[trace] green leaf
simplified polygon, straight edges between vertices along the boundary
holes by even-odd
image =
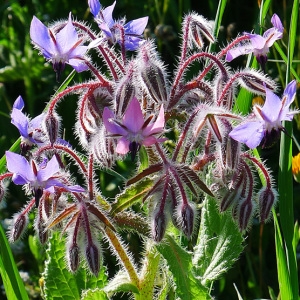
[[[127,272],[123,271],[120,271],[106,286],[104,289],[105,292],[110,295],[118,292],[132,292],[136,294],[139,294],[139,291],[137,287],[133,284],[132,283],[128,276]]]
[[[176,292],[179,298],[183,300],[204,299],[212,299],[209,295],[208,290],[200,283],[200,279],[195,276],[192,260],[192,254],[188,252],[178,245],[174,239],[168,234],[165,238],[166,242],[159,244],[156,246],[158,250],[166,260],[170,270],[173,276],[176,286]]]
[[[43,274],[45,284],[44,285],[44,294],[46,299],[62,299],[66,300],[73,299],[81,299],[81,295],[84,290],[99,288],[102,288],[105,284],[107,280],[107,276],[105,273],[106,269],[102,266],[99,273],[98,277],[91,275],[86,268],[81,268],[74,274],[69,271],[66,264],[65,255],[65,240],[57,233],[53,233],[50,239],[48,248],[46,252],[47,258],[45,265],[45,270]]]
[[[203,285],[208,286],[213,281],[217,279],[231,267],[238,258],[243,249],[242,242],[243,244],[243,238],[236,224],[233,220],[230,213],[228,212],[220,214],[217,205],[216,200],[209,196],[207,196],[202,210],[200,230],[197,243],[194,250],[193,264],[195,267],[198,276],[201,276]]]
[[[109,299],[104,291],[99,289],[94,289],[96,290],[89,290],[83,293],[81,300],[109,300]]]
[[[7,299],[12,300],[17,300],[21,299],[24,300],[29,299],[24,285],[20,276],[12,254],[10,247],[5,234],[1,225],[0,226],[0,272],[2,279]]]
[[[153,185],[153,180],[148,178],[131,185],[124,190],[123,193],[119,194],[116,198],[116,200],[112,205],[111,211],[111,215],[114,215],[119,212],[122,211],[131,206],[142,199]]]

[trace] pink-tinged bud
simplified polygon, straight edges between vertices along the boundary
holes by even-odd
[[[270,90],[274,91],[274,87],[276,87],[276,83],[261,72],[253,70],[245,70],[240,73],[239,80],[240,84],[248,90],[253,93],[258,94],[265,94],[266,88],[270,89]]]
[[[178,218],[181,225],[181,228],[184,234],[189,238],[190,238],[193,232],[196,214],[196,210],[195,207],[194,207],[188,203],[182,203],[184,204],[180,205],[178,213]]]
[[[165,102],[167,99],[166,82],[163,68],[154,63],[150,61],[151,62],[147,61],[141,70],[141,76],[142,80],[146,87],[150,95],[153,99],[155,102],[160,103]]]
[[[151,229],[153,240],[156,242],[160,242],[163,238],[164,237],[167,225],[167,220],[164,211],[156,211],[153,218],[152,223]]]
[[[80,260],[79,257],[79,248],[77,244],[76,243],[72,243],[69,248],[68,250],[67,248],[68,254],[68,263],[69,267],[72,272],[76,272],[78,269]]]
[[[128,69],[125,76],[121,79],[117,86],[115,97],[116,109],[116,114],[120,116],[122,116],[125,112],[128,105],[132,99],[136,94],[136,90],[134,82],[138,79],[134,78],[134,72],[136,68],[136,67],[133,63],[129,63]]]
[[[189,31],[190,35],[189,38],[193,41],[195,45],[201,49],[202,47],[203,49],[204,43],[202,37],[203,36],[204,36],[212,43],[214,43],[214,38],[212,33],[213,31],[212,27],[212,23],[207,20],[201,16],[195,13],[192,13],[185,18],[184,22],[184,26],[189,23]]]
[[[100,252],[98,248],[95,244],[91,242],[87,245],[85,255],[86,253],[86,258],[90,271],[96,276],[98,275],[100,268]]]
[[[42,245],[43,245],[48,241],[48,237],[49,237],[47,229],[45,224],[41,224],[41,222],[40,222],[37,227],[37,235],[39,240]]]
[[[50,143],[53,145],[56,141],[58,137],[59,129],[59,118],[53,114],[48,114],[45,119],[45,125],[46,131],[48,135]]]
[[[276,191],[269,187],[264,187],[259,191],[258,196],[258,200],[259,212],[260,222],[264,222],[269,218],[271,209],[276,202],[277,198],[277,194]]]
[[[27,214],[20,213],[20,214],[15,216],[14,219],[13,224],[9,233],[9,240],[10,242],[14,242],[18,240],[26,230],[29,220]]]
[[[237,214],[237,220],[240,231],[242,231],[246,230],[250,223],[254,210],[254,205],[250,197],[248,197],[238,205],[238,208],[236,212]]]

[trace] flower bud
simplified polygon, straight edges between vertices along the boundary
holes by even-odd
[[[48,114],[45,119],[45,123],[46,131],[48,135],[50,143],[53,145],[56,141],[58,137],[59,127],[59,121],[58,116],[57,116],[52,113],[53,114]]]
[[[194,207],[188,203],[182,203],[184,204],[180,205],[178,213],[178,218],[180,222],[183,233],[189,238],[190,238],[193,232],[194,226],[195,221],[196,211],[195,207]]]
[[[272,206],[276,203],[277,198],[277,194],[272,188],[268,187],[264,187],[259,191],[258,196],[258,200],[259,212],[260,222],[265,222],[269,217]]]
[[[86,258],[90,271],[96,276],[98,275],[100,268],[100,252],[97,246],[92,242],[91,242],[87,245],[85,255],[86,253]]]
[[[155,242],[160,242],[163,238],[164,237],[167,225],[167,222],[166,217],[164,211],[160,211],[158,210],[155,214],[152,220],[152,224],[151,228],[152,236]]]
[[[163,68],[159,66],[156,63],[149,61],[144,64],[144,67],[141,68],[141,76],[142,80],[150,95],[153,99],[155,102],[160,103],[165,102],[167,98],[166,83],[165,77],[164,76],[164,72]]]
[[[77,244],[76,243],[72,243],[67,251],[68,251],[67,256],[68,254],[68,263],[69,267],[72,272],[76,272],[79,266],[79,261],[80,263],[79,256],[79,248]]]
[[[22,235],[25,231],[27,227],[27,225],[29,221],[27,214],[21,213],[17,215],[14,218],[13,224],[9,233],[9,240],[10,242],[14,242],[18,240]]]
[[[189,23],[189,38],[193,41],[195,45],[201,49],[202,49],[204,45],[202,37],[203,34],[212,44],[214,42],[214,38],[212,33],[213,29],[212,28],[212,24],[207,20],[201,16],[195,13],[192,13],[185,18],[184,22],[184,26]]]
[[[252,201],[251,202],[251,197],[248,197],[238,205],[238,208],[236,212],[237,214],[237,220],[240,231],[246,230],[251,220],[254,210],[254,205]]]
[[[265,94],[265,89],[267,88],[273,91],[276,86],[275,82],[260,72],[259,71],[251,70],[245,70],[241,72],[240,80],[239,80],[241,85],[251,92],[257,94]]]

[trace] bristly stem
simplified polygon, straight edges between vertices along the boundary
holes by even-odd
[[[120,261],[126,270],[133,285],[134,284],[138,289],[139,287],[139,278],[137,272],[133,263],[125,248],[124,247],[115,233],[110,228],[106,226],[104,229],[106,235],[114,249],[117,254]]]

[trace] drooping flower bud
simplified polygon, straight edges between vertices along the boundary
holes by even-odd
[[[141,71],[141,75],[143,82],[145,85],[151,97],[158,103],[165,102],[167,98],[166,83],[164,75],[164,73],[161,67],[156,64],[152,62],[150,62],[144,66]]]
[[[56,141],[58,137],[59,131],[59,124],[60,124],[58,116],[53,114],[47,114],[47,115],[44,120],[45,124],[46,131],[48,135],[50,143],[53,145]]]
[[[251,197],[247,197],[247,198],[240,202],[237,209],[236,214],[237,212],[237,220],[240,231],[243,231],[247,229],[247,228],[250,224],[252,217],[253,214],[255,210],[254,204],[251,200]]]
[[[251,92],[257,94],[265,94],[265,89],[267,88],[273,91],[276,90],[276,83],[261,72],[254,70],[250,70],[246,69],[241,72],[239,77],[239,81],[242,86]]]
[[[73,243],[69,246],[67,250],[67,255],[68,265],[70,269],[72,272],[76,272],[78,269],[80,260],[79,257],[79,248],[77,244],[78,243]]]
[[[212,33],[213,32],[212,23],[207,20],[201,16],[195,13],[191,13],[191,14],[186,16],[184,22],[183,27],[189,26],[189,39],[193,41],[196,46],[201,49],[203,48],[204,44],[202,36],[204,36],[212,43],[214,43],[214,37]]]
[[[163,238],[164,237],[167,225],[167,219],[165,214],[163,210],[162,211],[158,210],[159,211],[155,211],[152,221],[151,228],[152,236],[155,242],[160,242]]]
[[[100,252],[97,246],[92,242],[90,242],[87,246],[85,251],[87,263],[88,263],[88,266],[91,272],[96,276],[98,275],[100,268]]]
[[[14,242],[18,240],[24,233],[27,227],[29,220],[28,215],[21,212],[21,213],[16,215],[14,218],[13,223],[11,229],[9,233],[9,241],[13,243]]]
[[[196,214],[196,210],[194,206],[189,203],[183,203],[178,209],[178,217],[183,233],[189,238],[190,238],[193,232]]]
[[[259,214],[260,222],[265,222],[269,217],[271,209],[276,202],[277,198],[277,194],[275,190],[274,190],[270,187],[266,186],[261,189],[258,194],[258,198]]]

